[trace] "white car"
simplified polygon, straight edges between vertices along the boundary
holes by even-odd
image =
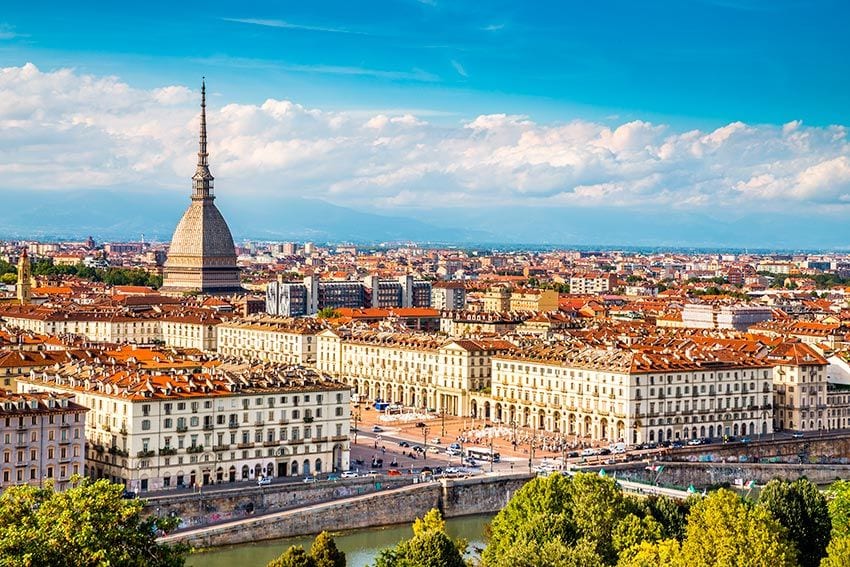
[[[303,480],[304,483],[316,483],[317,481],[317,479],[315,477],[311,476],[305,476]]]
[[[270,485],[272,482],[272,477],[259,477],[257,481],[257,485],[259,486]]]
[[[345,471],[341,473],[340,477],[344,479],[351,478],[356,478],[360,475],[355,471]]]

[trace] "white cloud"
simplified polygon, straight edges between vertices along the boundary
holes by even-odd
[[[465,69],[461,63],[455,60],[451,60],[452,65],[459,75],[465,78],[469,77]]]
[[[812,127],[796,121],[781,125],[754,125],[735,122],[709,131],[683,130],[639,120],[613,125],[584,120],[542,125],[523,115],[492,114],[473,117],[459,123],[426,122],[417,111],[343,112],[307,108],[289,100],[268,99],[260,105],[229,102],[208,106],[211,162],[219,191],[286,196],[308,195],[358,207],[394,208],[534,204],[549,206],[667,207],[672,210],[797,211],[807,207],[847,207],[850,203],[850,144],[844,126]],[[144,187],[187,192],[195,158],[199,93],[183,86],[168,85],[149,90],[132,87],[116,77],[87,75],[68,69],[46,72],[30,64],[0,70],[0,189],[72,189],[103,187]]]

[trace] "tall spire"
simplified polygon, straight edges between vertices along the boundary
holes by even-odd
[[[201,101],[201,110],[199,144],[198,161],[195,174],[193,176],[193,183],[194,191],[192,199],[201,199],[214,198],[213,192],[213,182],[214,178],[209,170],[207,146],[206,115],[205,92],[205,78],[202,78]]]

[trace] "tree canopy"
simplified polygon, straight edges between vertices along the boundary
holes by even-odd
[[[346,567],[346,561],[345,554],[338,549],[333,538],[323,530],[314,540],[308,553],[302,546],[291,546],[277,558],[267,564],[267,567]]]
[[[787,531],[789,539],[796,546],[800,567],[817,567],[826,553],[832,526],[826,499],[816,486],[806,479],[799,479],[793,482],[774,480],[769,482],[761,491],[759,501]]]
[[[70,275],[96,282],[102,282],[112,286],[119,285],[134,285],[158,288],[162,285],[162,277],[158,275],[149,273],[142,269],[114,268],[93,268],[82,264],[72,265],[55,265],[51,259],[40,259],[33,264],[32,274],[36,276],[57,275]]]
[[[175,518],[142,517],[142,501],[122,499],[123,486],[103,480],[93,482],[75,477],[73,487],[61,492],[54,491],[52,487],[14,486],[7,488],[0,496],[0,565],[12,567],[38,565],[49,565],[55,567],[88,566],[134,566],[175,567],[183,565],[187,548],[181,545],[157,544],[156,537],[163,531],[174,529],[179,521]]]
[[[375,567],[465,567],[466,563],[462,557],[468,544],[463,540],[454,540],[448,536],[445,530],[445,524],[439,511],[433,508],[422,519],[417,519],[413,526],[413,538],[403,541],[393,548],[382,550],[376,560]]]

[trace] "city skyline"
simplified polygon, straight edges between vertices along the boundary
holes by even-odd
[[[532,243],[562,245],[756,246],[786,248],[841,248],[849,245],[843,227],[850,201],[850,148],[846,128],[846,63],[838,56],[847,40],[830,33],[845,7],[823,2],[816,11],[796,3],[701,2],[686,10],[645,8],[645,30],[627,21],[632,12],[621,4],[609,13],[583,7],[570,14],[542,3],[537,15],[526,9],[429,2],[403,2],[362,11],[243,5],[237,10],[214,2],[195,13],[190,33],[175,24],[190,17],[183,6],[168,15],[142,16],[130,42],[120,8],[95,14],[64,7],[42,19],[21,6],[8,10],[0,24],[0,145],[5,153],[0,193],[19,210],[6,236],[38,236],[63,225],[40,210],[52,203],[96,236],[133,238],[144,232],[164,238],[177,217],[191,168],[200,74],[210,76],[210,154],[216,166],[219,204],[233,213],[236,238],[355,240],[407,239],[421,241]],[[796,22],[793,48],[780,40],[781,23]],[[134,212],[153,197],[153,214],[143,217]],[[690,49],[681,49],[683,32],[694,32]],[[48,192],[49,200],[31,199],[35,191]],[[765,24],[742,34],[744,27],[757,21]],[[84,34],[95,26],[110,32]],[[320,219],[325,210],[336,222]]]

